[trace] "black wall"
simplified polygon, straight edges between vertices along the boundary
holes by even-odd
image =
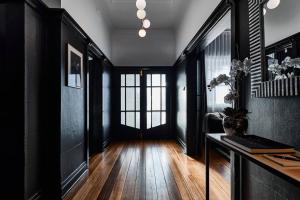
[[[57,52],[61,52],[61,64],[59,65],[61,72],[61,113],[60,115],[61,123],[61,173],[63,193],[67,191],[82,174],[87,168],[87,154],[86,115],[86,94],[87,90],[86,85],[86,72],[87,64],[86,66],[87,54],[87,41],[85,37],[77,32],[75,28],[70,23],[68,17],[63,16],[63,19],[61,23],[61,49]],[[77,89],[66,86],[66,78],[67,54],[66,49],[67,44],[70,44],[83,54],[83,68],[84,74],[81,89]]]
[[[251,89],[250,76],[248,79],[244,81],[243,86],[244,96],[243,94],[242,104],[251,112],[249,115],[249,133],[254,134],[280,142],[299,147],[300,145],[300,126],[299,122],[300,116],[300,105],[299,103],[300,97],[257,98],[251,98]],[[300,189],[287,182],[280,178],[273,175],[269,172],[250,162],[244,161],[243,176],[244,180],[243,185],[244,189],[243,196],[244,199],[260,199],[264,200],[283,199],[299,199]],[[239,4],[239,32],[238,36],[240,57],[244,58],[249,56],[249,51],[248,0],[241,0]]]
[[[12,199],[49,199],[53,200],[60,199],[87,170],[88,159],[87,124],[87,52],[90,44],[96,47],[104,60],[105,56],[70,16],[62,9],[48,9],[44,4],[37,0],[16,1],[0,2],[0,69],[3,76],[0,80],[2,84],[1,90],[2,104],[0,115],[1,123],[0,129],[3,134],[3,142],[1,146],[2,158],[4,165],[2,165],[4,174],[1,178],[5,184],[2,195],[8,196]],[[83,54],[83,66],[84,72],[82,89],[77,89],[66,87],[66,75],[67,57],[66,46],[68,42]],[[110,119],[104,124],[105,130],[103,136],[106,142],[110,135]],[[109,77],[112,66],[108,60],[105,65],[105,73]],[[109,84],[105,84],[105,95],[109,97],[111,92]],[[100,90],[102,88],[102,60],[100,65]],[[98,121],[100,129],[102,129],[102,118]],[[110,104],[110,99],[106,99],[105,105]],[[97,98],[102,98],[101,90]],[[96,105],[93,109],[100,109]],[[110,108],[105,111],[110,113]]]
[[[299,148],[300,144],[300,125],[299,121],[300,117],[300,97],[285,97],[262,99],[247,97],[247,107],[251,113],[249,115],[249,133],[254,134],[280,142],[294,146]],[[263,169],[249,162],[245,162],[245,182],[248,184],[244,184],[245,190],[245,199],[299,199],[300,192],[300,188],[297,187],[275,176]],[[250,80],[248,83],[249,87],[248,94],[250,94]]]
[[[2,189],[4,197],[9,195],[12,199],[24,199],[24,160],[25,162],[24,145],[25,126],[24,117],[25,113],[24,94],[25,75],[24,52],[24,35],[19,33],[24,31],[24,5],[22,2],[18,3],[8,3],[2,2],[0,5],[0,42],[1,46],[0,51],[0,69],[3,76],[0,80],[2,86],[0,90],[1,92],[1,110],[0,114],[1,124],[0,129],[2,134],[1,151],[2,154],[1,161],[2,181],[6,183]]]
[[[44,42],[46,37],[46,33],[45,20],[43,16],[39,11],[27,4],[25,4],[25,101],[25,138],[24,142],[25,146],[25,199],[35,196],[36,197],[41,195],[42,176],[42,136],[45,131],[44,127],[45,123],[45,108],[46,104],[44,103],[45,97],[44,83],[46,67],[44,60],[45,52],[44,50],[46,46]]]
[[[197,118],[197,98],[196,94],[197,64],[197,59],[195,54],[191,53],[191,54],[185,56],[175,65],[176,73],[176,111],[175,115],[176,121],[175,126],[177,134],[177,139],[181,145],[185,148],[187,154],[192,155],[196,154],[198,150],[197,146],[199,140],[196,128],[197,126],[196,120]]]

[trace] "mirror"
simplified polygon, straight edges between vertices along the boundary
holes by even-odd
[[[262,44],[264,44],[262,52],[264,56],[262,59],[262,81],[270,81],[291,78],[296,76],[300,76],[300,65],[295,58],[300,57],[300,0],[264,0],[261,5],[261,15],[263,15],[262,20],[264,31],[263,39]]]

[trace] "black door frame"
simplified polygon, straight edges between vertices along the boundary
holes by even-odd
[[[167,139],[175,137],[173,126],[173,105],[171,100],[171,96],[174,95],[172,90],[173,86],[173,68],[169,67],[114,67],[113,86],[113,91],[114,95],[113,104],[113,112],[114,114],[113,121],[115,129],[114,130],[114,138],[117,139]],[[141,74],[142,70],[142,76],[145,77],[147,73],[165,73],[167,80],[167,93],[166,106],[167,114],[166,125],[162,125],[148,130],[146,128],[146,82],[146,78],[141,78],[140,83],[141,91],[140,89],[141,99],[141,106],[140,110],[141,114],[141,126],[140,124],[141,129],[137,129],[121,125],[120,120],[121,122],[120,111],[121,110],[120,103],[120,78],[121,74]]]

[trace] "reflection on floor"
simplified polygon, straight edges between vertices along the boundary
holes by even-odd
[[[205,199],[205,166],[203,162],[203,157],[196,158],[192,158],[185,155],[179,145],[174,141],[169,140],[165,141],[133,141],[113,144],[104,152],[93,157],[90,161],[90,169],[88,178],[84,180],[76,190],[76,192],[71,192],[64,200],[92,200],[109,199],[113,200],[122,199],[134,200],[151,199],[165,200],[186,199],[193,199],[198,200]],[[230,199],[230,163],[217,153],[213,151],[212,156],[210,181],[211,185],[211,199],[218,199],[223,200]]]

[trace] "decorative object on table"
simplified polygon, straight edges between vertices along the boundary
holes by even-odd
[[[82,87],[83,69],[83,54],[73,47],[72,45],[68,44],[67,47],[68,56],[67,69],[67,86],[75,88],[80,88]]]
[[[253,135],[245,135],[241,136],[221,136],[221,139],[249,153],[254,153],[252,154],[261,153],[295,153],[296,151],[294,147],[284,144],[268,139],[259,136]]]
[[[225,116],[224,115],[223,120],[222,122],[224,130],[227,135],[244,135],[246,132],[248,128],[248,117],[247,119],[248,110],[244,109],[235,109],[227,107],[228,108],[225,108],[223,112]]]
[[[277,59],[270,59],[268,60],[272,62],[268,65],[268,69],[274,76],[275,74],[275,80],[290,78],[300,75],[300,58],[296,58],[292,59],[291,57],[287,57],[281,62],[283,63],[279,64]]]
[[[300,159],[296,157],[292,154],[264,154],[263,156],[268,159],[283,167],[300,167]]]
[[[208,84],[208,89],[211,91],[213,89],[217,86],[224,83],[230,87],[229,93],[224,97],[224,102],[228,104],[233,104],[235,100],[237,100],[239,96],[239,92],[238,85],[236,82],[241,80],[249,74],[252,63],[251,59],[245,58],[244,61],[233,59],[231,65],[229,76],[225,74],[221,74],[217,77],[212,79],[209,85]]]

